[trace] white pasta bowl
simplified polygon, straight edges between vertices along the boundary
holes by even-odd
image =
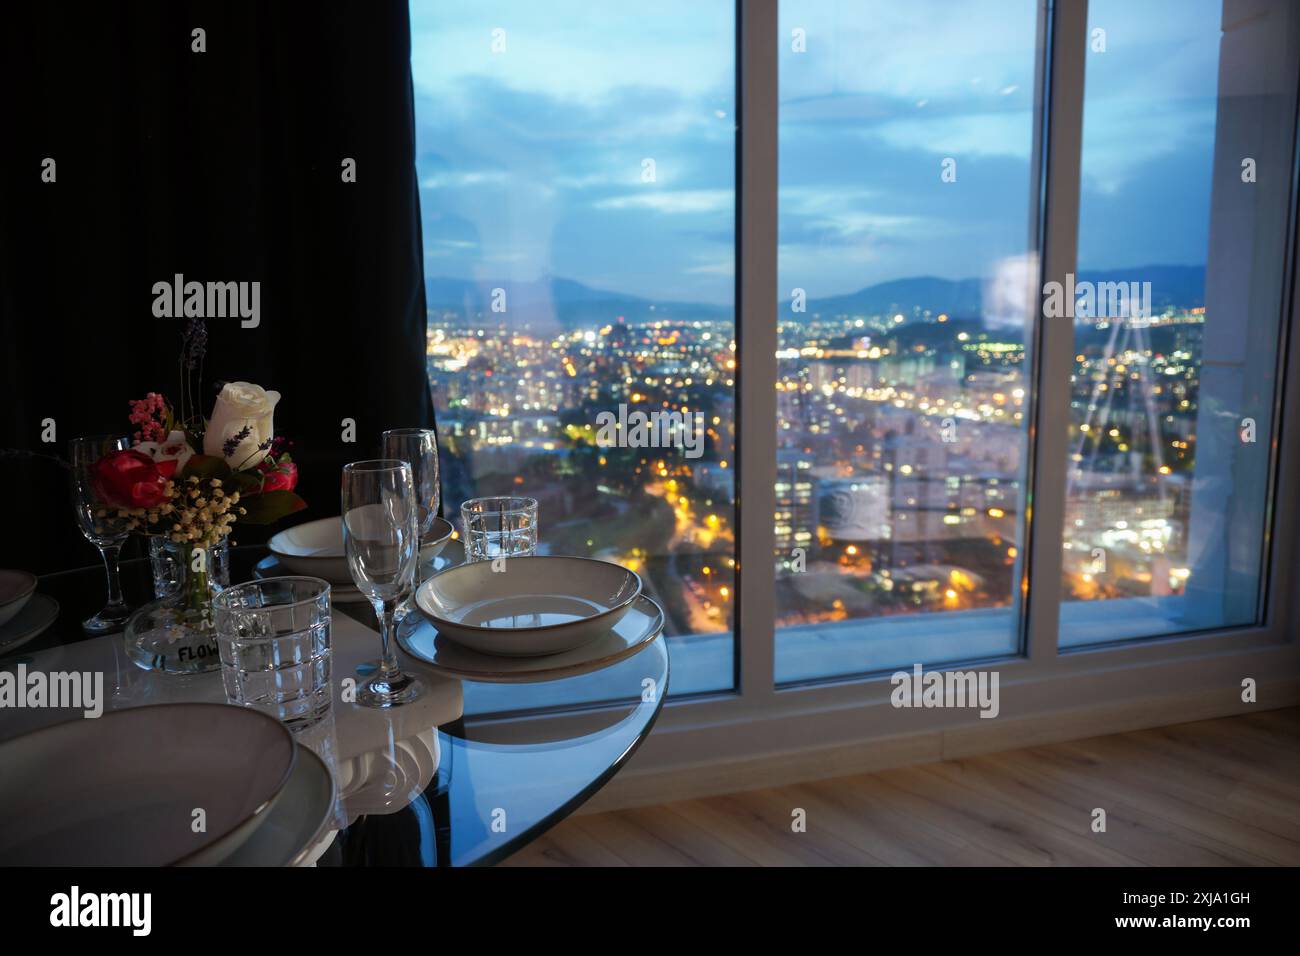
[[[453,535],[454,529],[450,522],[440,517],[433,517],[429,530],[422,536],[420,554],[422,560],[430,560],[439,555]]]
[[[634,572],[613,563],[588,558],[557,556],[529,556],[477,562],[450,568],[426,580],[417,591],[416,604],[442,635],[472,650],[496,656],[531,657],[562,653],[607,635],[641,593],[642,582]]]
[[[348,566],[344,549],[342,517],[337,516],[304,523],[279,532],[271,537],[268,548],[291,573],[322,578],[331,583],[352,584],[352,579]]]
[[[0,570],[0,626],[9,623],[29,601],[37,586],[37,578],[28,572],[19,570]]]

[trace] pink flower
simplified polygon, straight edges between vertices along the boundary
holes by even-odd
[[[162,442],[168,437],[164,422],[168,415],[168,408],[165,398],[157,393],[151,392],[143,399],[129,401],[131,410],[128,421],[141,427],[133,436],[137,444],[148,442]]]

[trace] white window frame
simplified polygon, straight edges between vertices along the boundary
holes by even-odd
[[[977,663],[1001,675],[1001,715],[984,721],[972,710],[892,708],[888,673],[791,687],[774,685],[775,593],[773,586],[776,380],[778,47],[778,0],[738,0],[737,95],[740,120],[737,146],[738,511],[735,691],[668,701],[651,735],[628,766],[586,808],[597,810],[851,773],[1300,703],[1300,651],[1296,639],[1297,495],[1276,492],[1300,486],[1300,349],[1295,335],[1283,336],[1286,362],[1274,419],[1274,495],[1269,517],[1265,623],[1058,652],[1067,449],[1068,390],[1040,384],[1068,381],[1073,368],[1074,330],[1070,322],[1037,321],[1026,518],[1028,549],[1021,583],[1023,654]],[[1042,281],[1063,280],[1076,263],[1088,0],[1039,0],[1040,81],[1036,115],[1034,178]],[[1295,196],[1291,197],[1285,324],[1291,330],[1299,287],[1295,266]],[[1258,704],[1241,701],[1244,678],[1256,680]],[[691,637],[671,641],[675,657],[689,654]],[[927,667],[964,670],[974,662],[952,661]]]
[[[1300,336],[1291,335],[1300,288],[1295,262],[1300,151],[1293,139],[1286,287],[1271,454],[1273,462],[1266,545],[1264,624],[1058,650],[1067,451],[1068,389],[1075,351],[1073,323],[1038,317],[1031,354],[1034,358],[1026,506],[1027,556],[1021,563],[1021,653],[990,660],[925,662],[928,669],[991,669],[1000,673],[1001,711],[996,720],[981,719],[975,710],[901,709],[891,706],[889,672],[778,687],[774,682],[775,590],[772,584],[775,531],[777,326],[778,0],[738,0],[736,219],[737,411],[737,559],[733,691],[668,699],[652,733],[626,768],[584,806],[584,812],[776,785],[1300,703],[1300,646],[1297,642],[1298,539],[1300,470]],[[1031,211],[1042,283],[1076,271],[1088,0],[1039,0],[1039,54]],[[679,669],[696,647],[731,635],[670,638],[673,659]],[[581,728],[584,716],[577,713],[521,718]],[[1245,677],[1257,683],[1257,704],[1241,701]]]

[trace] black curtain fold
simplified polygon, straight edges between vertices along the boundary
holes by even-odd
[[[297,520],[338,514],[339,467],[376,454],[382,428],[434,423],[425,365],[425,312],[407,6],[403,4],[157,3],[29,5],[18,10],[4,32],[4,176],[0,226],[0,320],[4,350],[0,480],[0,565],[42,572],[93,563],[96,555],[75,530],[65,474],[49,456],[64,456],[68,439],[85,433],[128,432],[127,401],[155,390],[179,402],[178,357],[184,318],[154,318],[152,286],[181,272],[188,281],[261,282],[260,326],[243,329],[238,318],[209,318],[202,410],[208,412],[220,381],[247,380],[281,392],[275,431],[291,439],[307,509]],[[55,159],[56,182],[41,182],[42,161]],[[241,544],[266,535],[247,526],[235,529]],[[55,420],[57,443],[41,442],[45,420]],[[356,162],[356,183],[343,182],[343,160]],[[355,443],[344,442],[344,419],[355,421]],[[194,52],[194,29],[203,29],[206,52]]]

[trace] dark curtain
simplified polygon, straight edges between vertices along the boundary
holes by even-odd
[[[188,281],[260,281],[260,326],[243,329],[238,318],[209,319],[202,408],[207,413],[221,381],[249,381],[283,393],[275,418],[276,432],[291,438],[307,509],[297,520],[338,514],[340,465],[376,455],[382,428],[433,423],[425,366],[425,312],[413,125],[408,12],[405,2],[342,4],[175,2],[70,5],[57,2],[6,8],[2,55],[5,59],[3,208],[0,212],[0,318],[3,328],[0,488],[0,565],[41,572],[96,563],[97,555],[75,530],[65,472],[50,456],[66,456],[67,440],[80,434],[129,433],[127,401],[154,390],[177,402],[182,319],[153,317],[153,284],[182,273]],[[239,544],[266,538],[266,531],[237,527]],[[58,441],[42,443],[42,421],[54,419]],[[55,183],[40,181],[45,158],[55,159]],[[344,182],[343,160],[355,160],[356,182]],[[355,443],[344,442],[344,419],[356,421]],[[205,52],[194,52],[196,28],[204,31]]]

